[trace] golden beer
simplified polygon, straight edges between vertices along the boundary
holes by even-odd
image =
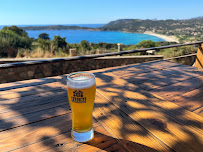
[[[96,90],[95,79],[94,75],[86,72],[76,72],[78,73],[74,73],[67,76],[67,90],[68,98],[72,113],[72,136],[75,141],[81,142],[85,142],[90,140],[93,138],[94,134],[92,127],[92,115],[94,104]]]
[[[72,127],[74,131],[81,132],[86,132],[92,129],[92,114],[94,103],[95,97],[96,85],[94,84],[95,85],[88,87],[90,88],[85,88],[77,89],[68,87],[67,91],[68,93],[69,104],[70,104],[72,112]]]

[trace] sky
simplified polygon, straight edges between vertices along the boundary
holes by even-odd
[[[114,20],[121,19],[128,19],[126,18],[135,19],[186,19],[194,17],[203,16],[203,0],[0,0],[0,25],[26,25],[59,24],[104,24]]]

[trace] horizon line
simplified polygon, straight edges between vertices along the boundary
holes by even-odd
[[[130,19],[128,20],[133,19],[137,20],[135,19],[140,20],[152,20],[156,21],[165,20],[186,20],[198,18],[203,18],[203,16],[197,16],[195,17],[188,18],[176,19],[170,18],[166,19],[162,19],[154,18],[151,19],[147,18],[143,19],[135,18],[125,18],[113,20],[106,23],[71,23],[65,24],[67,23],[61,24],[48,24],[50,23],[43,24],[45,23],[41,24],[8,24],[0,25],[1,26],[6,26],[17,25],[15,26],[24,25],[72,25],[85,24],[83,25],[87,24],[85,25],[90,24],[107,24],[113,21],[121,20]]]
[[[67,24],[8,24],[0,25],[1,26],[9,26],[13,25],[17,26],[21,25],[19,26],[24,25],[77,25],[81,24],[85,25],[92,24],[108,24],[106,23],[71,23]]]

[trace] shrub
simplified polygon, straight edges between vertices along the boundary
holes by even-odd
[[[16,57],[18,49],[22,48],[27,49],[29,49],[31,47],[32,43],[32,39],[28,37],[26,33],[24,33],[20,30],[22,32],[17,31],[16,33],[16,27],[15,30],[11,30],[7,28],[3,28],[0,32],[0,56],[5,57]]]

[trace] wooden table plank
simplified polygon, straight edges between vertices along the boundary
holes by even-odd
[[[65,115],[47,119],[41,122],[38,122],[24,126],[23,126],[6,131],[0,132],[0,147],[1,151],[8,151],[12,150],[25,152],[23,151],[42,151],[46,150],[50,151],[51,149],[55,150],[59,150],[63,148],[69,148],[65,150],[76,148],[80,145],[82,145],[82,143],[78,144],[78,143],[73,141],[70,135],[71,135],[70,130],[71,132],[71,115],[70,113]],[[93,126],[96,130],[96,134],[94,142],[92,142],[92,146],[94,143],[96,147],[98,143],[103,143],[104,150],[108,145],[104,143],[110,139],[115,143],[116,139],[111,138],[104,128],[95,120],[93,121],[95,122]],[[104,134],[100,135],[99,136],[99,132],[102,133]],[[63,147],[58,145],[63,144]]]
[[[199,108],[194,110],[193,112],[201,116],[203,116],[203,107],[201,107]]]
[[[12,128],[42,120],[46,119],[60,115],[67,114],[70,109],[66,95],[62,94],[57,96],[50,96],[49,100],[46,100],[46,102],[44,104],[42,100],[38,100],[36,104],[35,102],[35,106],[31,103],[33,102],[29,102],[25,105],[26,106],[21,108],[21,103],[18,107],[18,102],[13,104],[4,105],[1,105],[1,109],[2,107],[4,108],[3,112],[0,113],[1,123],[0,127],[0,131]],[[19,103],[24,102],[22,98],[19,102]],[[41,105],[40,102],[40,101],[42,101]]]
[[[11,148],[16,146],[16,142],[17,143],[19,144],[20,140],[19,138],[23,138],[24,142],[23,144],[18,145],[19,147],[15,150],[20,151],[28,150],[30,151],[35,150],[37,146],[38,151],[47,147],[48,145],[51,146],[51,150],[49,146],[48,151],[59,149],[66,149],[66,151],[68,146],[70,151],[71,150],[79,150],[83,148],[87,149],[90,151],[95,151],[94,147],[101,148],[107,150],[126,151],[126,149],[124,149],[119,145],[123,142],[119,142],[115,139],[109,136],[104,135],[105,130],[104,129],[100,130],[100,133],[97,132],[98,130],[96,129],[96,133],[95,140],[94,140],[87,144],[91,146],[82,146],[78,147],[78,144],[70,149],[70,145],[66,143],[66,146],[60,147],[54,147],[52,142],[51,143],[48,141],[53,141],[54,140],[56,144],[56,138],[58,142],[66,141],[67,143],[67,139],[61,140],[62,136],[64,138],[61,134],[59,136],[51,135],[55,137],[51,138],[45,138],[46,136],[42,138],[43,142],[39,143],[37,139],[37,143],[36,145],[35,141],[29,140],[30,137],[26,135],[28,134],[32,134],[32,137],[39,135],[39,132],[47,133],[43,131],[43,126],[45,126],[53,128],[53,127],[59,129],[60,131],[61,132],[65,132],[60,130],[64,128],[58,128],[65,126],[69,129],[71,128],[69,124],[69,126],[64,124],[61,124],[63,120],[60,120],[57,116],[53,118],[44,120],[41,124],[41,122],[37,122],[32,124],[8,130],[0,133],[0,141],[3,142],[2,144],[2,148],[6,151],[6,144],[3,144],[3,143],[7,143],[7,140],[9,140],[9,145],[7,148]],[[67,114],[69,123],[70,124],[70,114]],[[49,143],[52,145],[47,144],[44,146],[42,146],[41,143]],[[14,135],[11,134],[15,134],[15,137],[16,138],[8,138],[6,137],[10,137],[14,136]],[[28,129],[30,125],[32,129]],[[49,128],[48,132],[52,131]],[[68,141],[70,141],[70,137],[69,136]],[[104,139],[102,140],[102,142],[100,138]],[[13,144],[14,144],[14,146],[10,146]],[[70,130],[68,133],[70,134]],[[132,143],[129,145],[133,145]],[[40,144],[40,148],[38,147]],[[27,142],[29,143],[25,143],[25,142]],[[51,122],[49,121],[52,120]],[[97,142],[100,141],[99,143]],[[31,143],[33,142],[34,144]]]
[[[65,115],[53,118],[27,125],[12,129],[6,131],[0,132],[0,149],[2,149],[2,151],[7,151],[20,148],[20,147],[24,147],[26,146],[40,141],[43,140],[43,137],[53,137],[62,133],[63,133],[67,132],[71,130],[71,115],[70,113]]]
[[[183,94],[178,95],[180,96],[176,96],[170,99],[170,101],[171,101],[191,111],[195,111],[201,115],[202,115],[201,110],[196,111],[196,110],[201,108],[202,106],[203,108],[203,87],[196,89],[185,93]]]
[[[53,82],[61,81],[62,78],[63,80],[63,76],[57,76],[53,77],[50,77],[37,79],[33,79],[21,81],[6,83],[0,84],[0,91],[10,90],[18,88],[22,88],[26,87],[39,85]]]
[[[70,138],[71,124],[71,116],[70,109],[66,95],[65,75],[50,78],[30,80],[4,84],[0,84],[0,151],[7,151],[11,150],[20,151],[86,151],[153,151],[201,151],[203,148],[203,136],[202,132],[203,128],[202,107],[202,94],[203,70],[188,66],[166,61],[154,61],[150,62],[90,71],[96,74],[97,86],[98,91],[93,114],[96,120],[94,120],[95,136],[94,140],[85,144],[75,142]]]
[[[105,150],[103,151],[108,151],[108,149],[114,150],[117,151],[122,151],[122,152],[126,151],[120,144],[117,139],[111,137],[109,134],[100,124],[96,123],[95,125],[94,123],[95,135],[94,139],[90,142],[84,144],[82,143],[78,143],[74,141],[73,140],[70,135],[71,134],[70,131],[56,136],[50,137],[49,136],[47,137],[45,136],[43,140],[33,144],[23,147],[19,149],[15,150],[15,152],[33,151],[34,152],[37,150],[38,151],[46,151],[50,152],[63,151],[87,151],[91,152],[100,151]]]
[[[143,73],[148,73],[152,71],[163,70],[163,69],[167,69],[171,67],[174,67],[179,66],[181,65],[173,62],[165,61],[153,61],[151,62],[141,63],[139,64],[131,65],[123,67],[117,67],[117,69],[112,70],[111,73],[112,74],[116,76],[121,76],[132,75],[136,74],[137,75]]]
[[[171,85],[160,87],[156,89],[151,90],[150,92],[154,93],[168,100],[169,100],[175,96],[181,96],[179,95],[184,94],[191,91],[202,87],[203,85],[203,76],[199,76],[201,77],[194,77],[190,79],[176,83]]]
[[[179,102],[175,102],[175,100],[181,96],[183,92],[178,92],[179,90],[175,91],[179,94],[176,96],[170,96],[167,98],[168,94],[164,94],[156,88],[161,88],[160,90],[165,87],[169,85],[175,84],[179,82],[185,83],[184,82],[184,81],[193,78],[195,79],[195,81],[200,78],[200,80],[203,74],[203,70],[192,67],[179,64],[179,67],[178,65],[172,66],[169,65],[169,67],[164,69],[159,67],[160,69],[155,71],[151,71],[147,73],[136,74],[138,73],[123,75],[119,75],[117,76],[125,80],[142,88],[142,89],[149,90],[157,89],[158,95],[161,96],[180,105],[182,101],[176,100]],[[202,106],[201,97],[198,103],[197,102],[193,102],[193,100],[198,100],[199,98],[198,96],[196,99],[186,100],[189,102],[183,102],[185,108],[191,111],[201,107]],[[107,73],[111,75],[113,73],[107,72],[103,69],[104,70],[100,70],[94,71],[95,73]],[[189,88],[190,87],[185,87],[180,89],[180,91],[185,88]],[[110,72],[110,69],[106,70]],[[170,93],[174,92],[170,90]],[[196,84],[199,85],[198,81]],[[104,76],[102,77],[106,77],[108,76]],[[167,67],[166,64],[165,67]],[[173,86],[172,89],[173,91]]]
[[[30,96],[31,95],[40,93],[45,92],[51,91],[58,90],[58,91],[66,89],[66,86],[60,82],[54,82],[50,83],[40,85],[34,86],[33,86],[22,88],[13,89],[8,91],[1,91],[0,94],[0,101],[14,98],[26,96]]]
[[[55,91],[50,91],[42,93],[32,95],[28,96],[14,98],[6,100],[1,100],[0,103],[0,114],[3,113],[11,111],[16,110],[27,108],[40,105],[49,103],[54,101],[49,99],[57,98],[57,96],[61,97],[62,96],[67,96],[67,91],[65,90],[53,90]]]
[[[149,73],[144,73],[140,75],[130,75],[122,77],[122,78],[130,83],[137,84],[139,84],[140,87],[146,90],[151,90],[156,88],[160,88],[160,87],[169,85],[182,81],[192,78],[194,76],[189,76],[181,74],[183,73],[178,72],[170,73],[169,75],[165,75],[161,73],[161,75],[158,71],[154,71]]]
[[[160,97],[161,96],[180,105],[182,102],[182,106],[184,103],[184,107],[189,110],[192,111],[201,107],[203,103],[201,102],[202,100],[198,96],[193,98],[186,99],[184,100],[186,101],[180,100],[185,98],[183,97],[179,97],[183,94],[182,93],[177,91],[178,94],[174,97],[175,96],[169,96],[168,98],[168,94],[166,94],[160,91],[157,88],[163,87],[160,90],[169,85],[175,84],[179,82],[185,83],[184,82],[184,81],[189,79],[194,78],[197,85],[200,83],[196,80],[200,77],[202,80],[201,76],[203,75],[203,70],[195,68],[196,67],[187,66],[179,64],[180,65],[171,66],[167,67],[165,64],[164,68],[159,67],[160,69],[153,71],[152,71],[145,73],[140,73],[140,74],[135,72],[134,74],[131,73],[123,75],[116,75],[118,76],[123,79],[124,79],[130,83],[132,83],[146,90],[151,90],[156,89],[159,91],[157,91]],[[194,100],[198,100],[200,102],[193,102]],[[170,90],[170,93],[174,92]],[[122,70],[119,72],[123,72]],[[193,89],[194,88],[190,89],[193,90]],[[184,93],[187,94],[187,93],[188,92]],[[202,93],[198,94],[201,95],[201,94]],[[201,82],[200,85],[201,87]],[[187,101],[189,102],[184,102]]]
[[[158,67],[156,66],[148,65],[147,70],[147,72],[138,66],[137,68],[137,65],[129,68],[120,68],[116,69],[116,73],[118,73],[119,74],[115,74],[115,72],[111,72],[111,74],[113,74],[126,80],[129,82],[132,82],[140,85],[143,89],[150,90],[155,88],[159,88],[159,87],[168,85],[189,79],[193,77],[198,77],[203,75],[203,70],[197,70],[196,68],[179,64],[177,65],[178,64],[173,65],[167,64],[162,67],[161,68],[162,62]],[[137,72],[140,71],[142,72]]]
[[[98,88],[97,90],[111,102],[140,124],[144,127],[150,132],[161,140],[167,145],[176,151],[181,151],[184,149],[197,150],[201,150],[203,147],[202,142],[203,136],[202,134],[203,118],[193,113],[188,111],[181,107],[179,107],[174,103],[158,99],[152,95],[148,92],[138,91],[140,92],[135,92],[134,89],[129,89],[124,86],[128,83],[124,80],[115,77],[107,82],[103,79],[97,78],[97,84]],[[110,84],[111,88],[108,88]],[[105,85],[108,83],[107,87]],[[125,87],[125,90],[122,88]],[[108,75],[108,77],[112,76]]]
[[[106,99],[101,94],[97,93],[96,102],[93,114],[96,119],[105,127],[107,131],[111,133],[114,138],[120,139],[120,142],[124,144],[123,146],[128,150],[131,151],[145,151],[149,152],[160,151],[170,151],[172,150],[168,147],[161,141],[155,136],[153,135],[147,130],[127,115],[123,111],[119,109],[113,104]]]

